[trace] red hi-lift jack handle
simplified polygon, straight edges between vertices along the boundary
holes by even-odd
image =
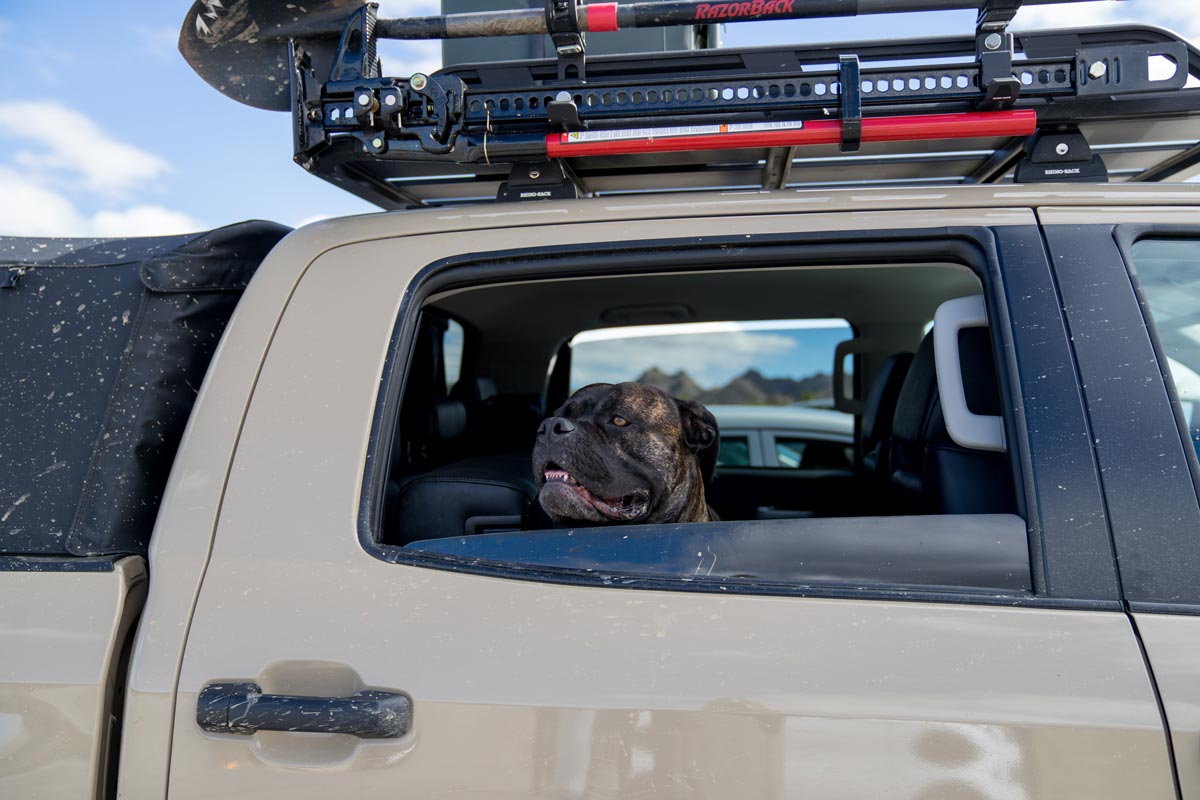
[[[839,120],[817,120],[808,122],[750,123],[742,125],[702,125],[673,128],[560,133],[548,134],[546,143],[548,157],[556,159],[589,156],[632,155],[654,153],[842,144],[843,140],[843,123]],[[1001,111],[895,117],[864,118],[861,122],[862,143],[902,141],[1024,136],[1032,134],[1037,128],[1037,113],[1032,110]]]

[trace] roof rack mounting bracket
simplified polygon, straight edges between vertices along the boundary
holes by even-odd
[[[517,201],[567,199],[577,199],[580,195],[579,188],[571,173],[563,161],[548,161],[517,163],[513,164],[508,180],[500,185],[497,196],[498,201]]]
[[[546,0],[545,14],[547,27],[558,57],[558,81],[586,81],[586,50],[585,39],[579,20],[582,0]]]
[[[1020,184],[1055,182],[1108,182],[1108,173],[1106,165],[1098,154],[1093,154],[1087,140],[1076,126],[1063,126],[1053,130],[1043,129],[1032,135],[1026,146],[1027,157],[1017,165],[1014,182]]]
[[[839,55],[839,72],[841,123],[842,123],[840,149],[843,152],[854,152],[860,150],[862,139],[862,117],[861,94],[860,63],[857,55]]]

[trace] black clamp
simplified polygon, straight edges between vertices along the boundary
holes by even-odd
[[[1010,107],[1018,98],[1021,86],[1020,81],[1013,75],[1014,40],[1012,34],[1007,32],[1007,28],[1022,4],[1022,0],[986,0],[979,10],[976,26],[976,51],[979,68],[980,85],[986,94],[979,104],[981,111]]]
[[[980,82],[985,94],[979,105],[981,109],[986,110],[1009,107],[1019,98],[1021,83],[1013,73],[1014,40],[1012,33],[992,31],[978,33],[976,40]]]
[[[860,65],[857,55],[839,55],[839,66],[840,104],[842,130],[840,148],[841,152],[854,152],[860,150],[862,139],[862,119]]]
[[[438,75],[428,76],[418,73],[410,77],[407,88],[410,95],[405,102],[405,107],[412,113],[407,133],[416,133],[423,151],[434,154],[446,154],[453,150],[458,134],[462,132],[466,113],[466,101],[467,87],[461,79],[453,75]]]
[[[585,39],[579,23],[579,8],[580,0],[546,0],[545,14],[548,32],[555,47],[558,58],[558,77],[560,81],[575,80],[582,81],[586,79],[586,54]]]
[[[587,130],[587,123],[581,120],[577,104],[569,91],[559,91],[551,102],[546,105],[548,119],[552,126],[563,132]]]

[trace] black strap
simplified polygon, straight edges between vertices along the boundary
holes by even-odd
[[[839,73],[842,137],[839,149],[843,152],[853,152],[860,150],[862,138],[862,119],[860,65],[857,55],[840,55],[839,60]]]

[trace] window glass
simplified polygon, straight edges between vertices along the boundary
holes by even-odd
[[[1132,256],[1145,299],[1149,306],[1174,384],[1178,392],[1182,412],[1190,431],[1193,445],[1200,454],[1200,239],[1145,239],[1133,245]]]
[[[733,437],[721,436],[717,467],[746,467],[751,466],[749,442],[746,436]]]
[[[443,355],[447,390],[455,385],[461,377],[463,348],[464,344],[464,332],[461,324],[451,319],[443,338]]]
[[[836,442],[785,437],[776,437],[775,442],[776,457],[780,468],[825,470],[834,469],[850,469],[853,464],[853,449],[851,445]]]

